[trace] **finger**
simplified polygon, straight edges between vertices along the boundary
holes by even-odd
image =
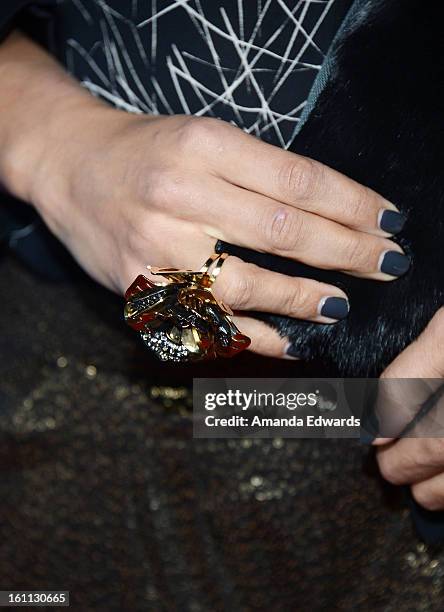
[[[301,319],[324,323],[333,323],[346,317],[349,309],[347,297],[342,291],[335,287],[309,279],[293,278],[263,269],[253,264],[246,263],[234,256],[229,256],[214,284],[214,294],[234,310],[249,310],[274,313]]]
[[[406,272],[410,263],[400,246],[387,239],[357,232],[332,221],[304,211],[284,205],[267,197],[244,190],[214,178],[210,184],[201,187],[200,193],[193,193],[194,205],[183,206],[182,213],[185,217],[202,224],[203,229],[212,236],[238,245],[300,261],[319,268],[339,270],[356,276],[380,280],[392,280]],[[209,192],[213,194],[211,204],[207,202]]]
[[[440,308],[421,335],[391,363],[381,376],[376,407],[381,434],[389,432],[392,437],[398,436],[412,420],[424,404],[444,383],[442,379],[444,375],[444,308]],[[431,429],[431,418],[433,418],[434,434],[438,435],[437,423],[443,411],[441,400],[430,416],[423,417],[413,431],[412,435],[424,435],[430,435]],[[375,445],[385,444],[390,438],[385,436],[374,440]]]
[[[262,269],[252,264],[248,264],[235,257],[230,256],[224,263],[214,285],[215,296],[234,309],[242,308],[289,314],[289,316],[307,317],[320,322],[328,323],[334,320],[331,316],[325,316],[325,306],[332,297],[346,303],[345,307],[348,313],[348,304],[345,294],[335,287],[307,279],[294,279]],[[172,219],[168,229],[175,228],[180,240],[174,239],[174,232],[166,243],[168,251],[163,262],[153,262],[162,267],[198,270],[214,250],[214,240],[203,234],[190,224]],[[264,356],[291,359],[295,359],[286,353],[289,342],[269,326],[262,322],[242,315],[238,315],[232,318],[242,332],[252,339],[249,349]],[[131,279],[142,272],[157,283],[161,278],[140,269],[141,262],[133,258],[127,266],[126,278]],[[177,242],[188,245],[187,249],[177,248]],[[338,316],[338,302],[333,305]],[[342,317],[345,315],[342,304]]]
[[[273,313],[321,323],[334,323],[348,315],[349,306],[346,294],[337,287],[309,279],[289,277],[285,275],[263,269],[253,264],[247,263],[234,256],[229,256],[223,265],[214,285],[214,295],[233,310],[246,311],[250,310]],[[173,255],[172,259],[173,265],[180,267],[184,266],[198,269],[214,248],[213,240],[205,235],[199,235],[193,228],[187,240],[189,246],[185,259],[182,251],[180,264]],[[184,237],[184,229],[181,236]]]
[[[253,264],[246,263],[231,255],[225,262],[214,285],[215,296],[234,310],[253,310],[274,313],[324,323],[333,323],[347,316],[349,309],[347,297],[344,292],[334,286],[309,279],[295,278],[263,269]],[[208,237],[193,225],[171,218],[168,229],[162,248],[166,260],[149,262],[162,267],[184,268],[198,270],[214,249],[214,239]],[[137,275],[137,263],[133,262],[125,277],[128,283]],[[139,268],[146,276],[158,282],[159,276],[151,277],[149,272]],[[162,228],[162,223],[158,220],[158,227]],[[183,248],[184,243],[188,248]]]
[[[276,358],[289,359],[296,359],[287,354],[288,339],[282,337],[273,329],[262,321],[245,316],[240,316],[236,315],[231,318],[240,331],[251,339],[251,343],[248,350],[263,356]]]
[[[377,447],[377,458],[379,467],[384,478],[395,485],[412,484],[428,479],[442,472],[444,467],[444,438],[404,438],[388,445]]]
[[[225,131],[222,141],[224,142],[222,155],[215,156],[213,161],[214,169],[220,176],[234,184],[267,196],[278,201],[322,216],[352,228],[381,235],[393,235],[401,230],[405,220],[393,204],[372,190],[320,163],[263,142],[233,128]]]
[[[164,249],[164,260],[153,260],[153,264],[163,267],[169,267],[184,269],[198,270],[214,250],[214,241],[201,233],[192,226],[173,219],[169,225],[169,229],[176,229],[176,234],[172,233],[166,243],[168,249]],[[241,331],[251,339],[249,350],[265,356],[289,359],[295,359],[295,357],[287,355],[286,351],[289,343],[288,339],[283,338],[267,324],[249,317],[240,315],[231,317]],[[144,248],[134,255],[124,263],[121,281],[122,293],[139,274],[143,274],[156,283],[162,280],[162,276],[150,274],[143,259]],[[177,242],[189,245],[189,249],[177,248]],[[179,235],[183,242],[176,240]],[[222,270],[228,262],[226,261]]]
[[[319,268],[339,270],[356,276],[380,280],[392,280],[406,272],[410,263],[400,246],[387,239],[355,231],[322,217],[284,205],[259,194],[253,193],[214,178],[196,182],[190,177],[190,187],[182,192],[179,213],[183,219],[199,224],[208,235],[245,247],[297,260]],[[176,209],[178,202],[172,202],[172,207]]]
[[[172,239],[166,242],[168,248],[164,250],[164,259],[152,261],[160,267],[170,267],[182,269],[198,270],[214,250],[214,241],[205,236],[190,225],[173,220],[168,227],[180,230],[178,234],[191,247],[186,250],[177,248],[177,241]],[[288,338],[282,338],[277,331],[261,321],[242,315],[238,315],[231,318],[243,334],[251,338],[251,343],[248,349],[254,352],[265,356],[286,359],[297,359],[286,352],[289,344]],[[133,257],[125,262],[123,276],[121,280],[122,292],[139,274],[143,274],[156,283],[162,280],[162,276],[154,275],[148,271],[140,253],[138,257]],[[223,267],[229,262],[226,261]]]
[[[428,510],[434,511],[443,510],[444,508],[444,473],[441,473],[431,478],[415,484],[411,487],[412,496],[419,504]]]
[[[349,308],[347,297],[341,290],[334,286],[308,279],[294,278],[263,269],[255,265],[246,263],[231,255],[224,264],[214,286],[215,295],[234,310],[254,310],[279,314],[324,323],[332,323],[347,316]],[[214,250],[215,242],[190,223],[175,219],[170,219],[166,227],[162,219],[157,219],[156,226],[160,230],[152,235],[152,240],[157,247],[154,252],[163,252],[163,260],[150,260],[150,265],[198,270]],[[160,276],[152,276],[136,258],[137,254],[134,251],[122,284],[127,287],[137,274],[143,273],[152,280],[159,282]],[[140,261],[145,256],[147,246],[145,241],[142,246],[137,246]]]
[[[153,260],[153,264],[162,267],[171,267],[181,269],[199,270],[208,257],[214,250],[214,240],[203,234],[190,224],[172,219],[168,229],[173,231],[164,245],[164,260]],[[251,339],[249,350],[265,356],[290,359],[296,359],[286,354],[289,342],[269,326],[262,322],[246,316],[237,315],[231,318],[241,331]],[[161,276],[151,274],[146,268],[141,249],[138,257],[133,256],[125,263],[122,282],[122,287],[127,287],[138,274],[143,274],[156,283],[162,280]],[[225,272],[225,268],[233,258],[229,257],[225,262],[216,281],[219,285],[222,277],[222,288],[225,284],[230,284],[229,277]],[[238,275],[241,262],[239,259],[237,264],[230,263],[229,267],[235,270],[234,274]],[[219,298],[225,298],[224,290],[218,294]],[[180,244],[189,245],[187,249],[180,248]],[[176,240],[179,235],[182,240]],[[284,275],[275,275],[280,277]]]

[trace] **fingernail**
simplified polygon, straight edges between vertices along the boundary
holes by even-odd
[[[373,434],[361,429],[360,434],[360,440],[361,444],[367,445],[371,445],[376,437]]]
[[[286,347],[285,350],[285,354],[284,359],[298,360],[301,358],[300,357],[294,349],[291,342],[289,342]]]
[[[411,263],[409,258],[404,254],[397,251],[387,251],[382,254],[379,268],[381,272],[391,276],[398,277],[403,275],[409,268]]]
[[[393,235],[399,233],[403,228],[406,221],[406,217],[402,214],[396,211],[385,209],[381,209],[379,216],[379,225],[380,229],[388,233]]]
[[[349,304],[347,299],[340,297],[326,297],[321,300],[318,307],[318,314],[324,317],[332,319],[339,320],[343,319],[348,316],[349,310]]]

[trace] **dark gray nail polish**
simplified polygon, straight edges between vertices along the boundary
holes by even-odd
[[[360,440],[361,444],[366,445],[371,445],[375,439],[375,435],[366,431],[361,429],[360,436]]]
[[[379,225],[382,230],[393,235],[399,233],[402,229],[406,221],[406,217],[400,213],[396,211],[388,210],[384,210],[381,215]]]
[[[347,299],[340,297],[329,297],[321,301],[320,309],[319,314],[324,317],[333,319],[338,320],[344,319],[348,315],[349,311],[349,304]]]
[[[411,263],[409,258],[405,255],[396,251],[387,251],[384,255],[381,262],[380,267],[380,271],[388,275],[398,277],[403,275],[409,268]]]
[[[292,343],[289,343],[285,351],[288,356],[295,359],[300,359],[300,354],[295,350],[291,344]]]

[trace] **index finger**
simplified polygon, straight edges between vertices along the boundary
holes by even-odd
[[[314,213],[360,231],[385,236],[396,234],[403,228],[405,218],[392,203],[369,188],[364,186],[319,162],[263,142],[231,126],[222,138],[228,140],[222,144],[213,169],[224,179],[237,185],[306,211]]]

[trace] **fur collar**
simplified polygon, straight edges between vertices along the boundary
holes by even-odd
[[[230,251],[267,268],[293,275],[306,276],[340,285],[350,297],[351,311],[347,319],[332,326],[306,323],[282,317],[259,315],[289,337],[301,358],[321,360],[323,376],[377,376],[391,360],[418,336],[439,306],[444,303],[444,189],[443,185],[444,41],[441,31],[444,13],[441,3],[429,3],[426,8],[421,0],[361,1],[334,44],[329,57],[329,78],[290,150],[317,159],[377,191],[396,204],[409,217],[404,230],[397,239],[414,262],[406,276],[388,283],[357,279],[349,276],[317,270],[280,258],[231,247]]]

